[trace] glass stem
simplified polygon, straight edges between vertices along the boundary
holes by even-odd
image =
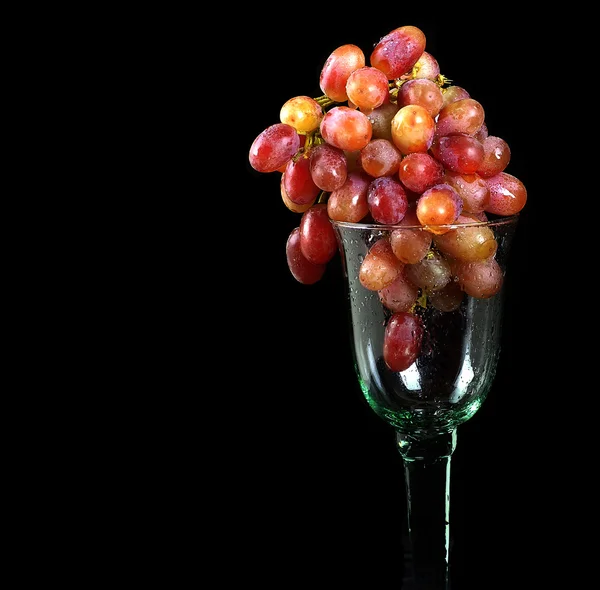
[[[398,448],[403,459],[408,510],[408,529],[411,557],[410,561],[415,590],[450,590],[449,567],[450,531],[449,527],[450,499],[450,459],[456,445],[456,430],[453,431],[427,438],[418,438],[398,432],[396,434]]]

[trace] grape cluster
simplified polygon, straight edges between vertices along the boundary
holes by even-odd
[[[263,130],[254,140],[248,153],[251,166],[259,172],[281,174],[280,193],[286,207],[301,216],[298,225],[292,230],[286,244],[286,259],[293,277],[303,285],[319,282],[339,248],[332,221],[378,224],[391,230],[371,246],[361,265],[359,280],[364,288],[378,292],[381,302],[391,312],[385,333],[384,356],[390,370],[404,371],[417,358],[424,327],[416,306],[430,304],[444,313],[457,309],[465,295],[483,299],[493,297],[502,287],[503,272],[495,258],[498,245],[492,226],[487,221],[518,214],[527,202],[527,192],[523,182],[506,171],[512,155],[506,140],[488,132],[483,105],[464,88],[442,76],[437,58],[427,51],[425,33],[415,26],[400,26],[381,38],[370,53],[369,65],[362,49],[352,43],[339,46],[327,57],[319,76],[320,97],[294,96],[281,107],[279,121]]]

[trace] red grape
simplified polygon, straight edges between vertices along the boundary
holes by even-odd
[[[324,264],[330,261],[338,251],[338,244],[336,235],[327,212],[327,205],[324,203],[314,205],[303,214],[300,223],[300,243],[301,251],[308,260],[316,264]]]
[[[409,312],[399,312],[392,315],[388,321],[384,333],[383,354],[384,360],[389,369],[393,371],[398,372],[406,370],[416,361],[421,349],[424,330],[424,325],[422,319],[418,316]]]
[[[315,184],[323,191],[330,192],[335,190],[343,185],[346,179],[348,171],[348,163],[344,151],[327,143],[323,143],[313,147],[310,153],[310,173]]]
[[[427,153],[412,153],[404,157],[401,162],[398,170],[399,178],[405,187],[418,194],[422,194],[426,190],[437,184],[441,183],[444,177],[444,169],[443,165]]]
[[[446,169],[463,174],[475,174],[483,162],[484,154],[483,144],[472,136],[465,134],[457,134],[448,136],[436,137],[431,146],[431,152],[435,158],[443,164]]]
[[[320,74],[319,84],[322,92],[332,100],[336,102],[344,102],[348,100],[348,96],[346,92],[346,86],[348,78],[353,71],[365,66],[365,56],[361,48],[353,44],[345,44],[335,49],[328,57],[324,64]]]
[[[298,213],[303,213],[307,210],[313,205],[316,200],[316,196],[312,201],[310,201],[305,204],[297,204],[290,200],[286,193],[284,183],[284,175],[281,176],[280,183],[280,191],[282,199],[286,207],[291,211]]]
[[[380,39],[374,48],[370,56],[370,62],[372,66],[382,71],[389,80],[396,79],[409,72],[421,57],[425,49],[426,43],[425,34],[419,28],[412,26],[403,26],[393,30]]]
[[[363,172],[354,171],[348,173],[346,180],[340,188],[331,192],[327,201],[328,212],[329,216],[332,220],[356,223],[362,220],[369,212],[367,197],[368,188],[372,179]]]
[[[249,161],[252,167],[259,172],[267,173],[276,171],[286,164],[296,153],[300,146],[300,138],[297,132],[292,126],[282,123],[277,123],[266,128],[256,137],[251,146],[249,153]]]
[[[477,171],[480,176],[486,178],[491,177],[505,170],[510,162],[511,152],[507,142],[502,138],[494,136],[487,136],[482,142],[484,150],[484,156],[483,161]]]
[[[299,205],[303,205],[314,201],[322,190],[315,184],[312,178],[310,170],[310,162],[309,158],[303,155],[298,158],[293,158],[289,161],[283,174],[283,181],[286,194],[289,200]]]
[[[290,234],[286,243],[286,256],[288,267],[294,278],[299,282],[306,285],[313,284],[320,280],[324,274],[327,264],[314,264],[307,259],[302,252],[300,244],[301,240],[300,233],[300,228],[296,227]]]
[[[368,190],[367,199],[370,213],[375,221],[379,223],[392,225],[400,222],[403,218],[406,212],[408,205],[406,194],[400,182],[388,176],[373,179],[369,186]]]

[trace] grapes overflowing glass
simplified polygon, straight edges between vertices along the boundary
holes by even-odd
[[[448,590],[450,582],[450,460],[456,445],[456,429],[476,413],[491,388],[500,352],[505,281],[511,242],[528,195],[523,182],[507,171],[512,152],[505,139],[488,131],[483,104],[441,74],[438,60],[425,50],[425,33],[413,26],[401,26],[382,36],[370,54],[369,65],[360,47],[350,44],[335,48],[323,65],[319,81],[322,96],[293,96],[282,106],[278,122],[263,130],[252,143],[248,161],[257,172],[281,174],[280,189],[283,205],[300,216],[298,225],[291,230],[285,248],[288,268],[299,284],[310,285],[320,281],[334,256],[340,255],[346,281],[352,352],[358,383],[371,409],[393,429],[405,469],[411,563],[411,585],[416,590]]]

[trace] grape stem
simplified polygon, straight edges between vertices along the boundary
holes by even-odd
[[[297,151],[293,158],[295,162],[302,157],[308,158],[311,150],[318,145],[319,145],[325,142],[320,134],[319,129],[317,129],[312,131],[305,134],[306,138],[304,146]]]
[[[452,80],[448,78],[442,74],[439,74],[434,81],[442,88],[446,85],[452,84]]]
[[[322,95],[313,99],[324,109],[333,105],[337,103],[334,101],[326,95]]]

